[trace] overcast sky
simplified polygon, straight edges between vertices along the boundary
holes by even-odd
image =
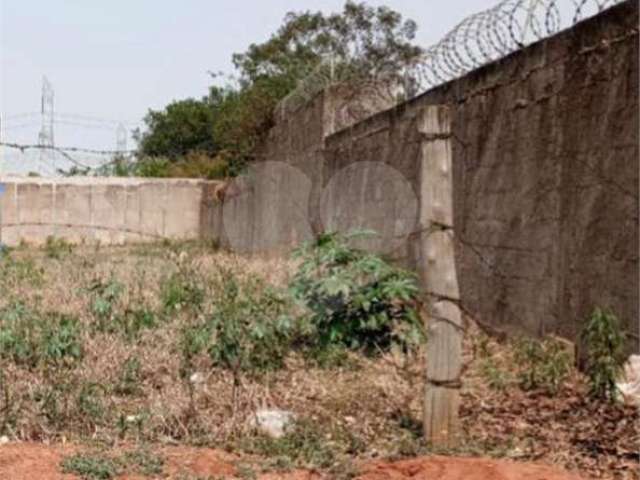
[[[139,122],[149,108],[161,108],[171,100],[204,95],[211,82],[208,71],[232,72],[231,54],[245,50],[249,44],[266,40],[278,27],[287,11],[318,10],[329,12],[342,10],[343,0],[6,0],[0,0],[0,112],[6,119],[3,139],[36,142],[40,119],[36,116],[19,118],[14,115],[40,111],[42,75],[48,76],[55,90],[55,109],[58,113],[88,116],[127,122]],[[372,5],[386,4],[419,23],[418,40],[424,47],[435,42],[465,16],[493,5],[496,0],[371,0]],[[78,145],[99,148],[114,148],[116,131],[106,128],[91,128],[57,122],[55,131],[57,145]]]

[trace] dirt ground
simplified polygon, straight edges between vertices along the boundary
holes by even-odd
[[[431,456],[391,463],[378,462],[364,464],[360,468],[355,480],[402,480],[406,479],[423,480],[578,480],[586,477],[563,472],[559,469],[541,465],[475,458],[462,458]],[[70,447],[25,443],[4,445],[0,447],[0,478],[9,480],[78,480],[77,476],[61,473],[60,466],[62,458],[75,450]],[[238,478],[233,456],[224,452],[208,449],[173,447],[162,450],[166,463],[163,478],[186,480],[217,480]],[[265,473],[258,476],[259,480],[309,480],[330,478],[313,472],[295,471],[287,473]],[[137,476],[120,476],[118,480],[141,480],[152,477]]]

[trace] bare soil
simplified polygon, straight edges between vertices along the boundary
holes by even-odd
[[[578,480],[587,478],[571,474],[549,466],[526,463],[518,463],[480,458],[462,458],[431,456],[391,463],[385,462],[376,462],[363,464],[355,480],[402,480],[406,479],[423,480]],[[75,451],[74,447],[64,446],[51,446],[30,443],[7,444],[0,448],[0,478],[15,480],[78,480],[78,476],[61,473],[60,464],[63,457]],[[173,479],[230,479],[237,478],[236,458],[229,454],[215,450],[207,449],[179,447],[172,447],[161,450],[166,460],[165,471],[162,478]],[[305,471],[266,473],[258,475],[258,480],[308,480],[329,478],[318,473]],[[119,480],[143,480],[151,477],[126,475],[118,477]]]

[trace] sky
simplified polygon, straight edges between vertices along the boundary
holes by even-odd
[[[55,89],[55,113],[69,116],[66,121],[55,121],[55,145],[111,149],[116,146],[116,122],[124,122],[129,130],[138,124],[148,109],[160,109],[172,100],[205,95],[211,82],[210,71],[233,73],[231,54],[245,50],[250,44],[264,41],[277,29],[287,11],[320,10],[328,13],[342,10],[343,0],[77,0],[0,0],[0,114],[6,119],[2,140],[36,143],[40,120],[36,115],[19,117],[15,115],[39,112],[42,78],[45,74]],[[417,40],[423,47],[434,43],[465,16],[493,5],[496,0],[370,0],[371,5],[386,4],[419,24]],[[92,118],[107,119],[101,123]]]

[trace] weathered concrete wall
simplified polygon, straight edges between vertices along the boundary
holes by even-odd
[[[216,232],[207,219],[211,217],[210,209],[215,207],[210,198],[216,183],[196,180],[161,180],[118,178],[87,178],[77,177],[50,179],[36,178],[0,177],[0,183],[5,189],[0,195],[0,241],[8,245],[16,245],[23,241],[32,244],[42,244],[50,236],[76,243],[85,242],[99,242],[105,244],[115,244],[130,241],[145,241],[163,239],[189,239],[198,238],[202,235],[217,236]]]
[[[263,152],[265,163],[282,162],[299,170],[307,181],[279,183],[274,175],[272,189],[298,199],[295,210],[262,195],[234,219],[252,234],[245,250],[256,251],[268,243],[290,248],[295,236],[263,236],[265,222],[277,229],[299,223],[306,208],[312,234],[326,229],[375,228],[382,236],[371,245],[421,272],[425,265],[415,247],[415,202],[421,199],[423,143],[420,124],[426,105],[449,104],[452,116],[454,185],[454,218],[461,295],[465,308],[481,321],[502,329],[516,329],[535,334],[556,333],[574,339],[581,324],[595,306],[609,307],[623,320],[637,340],[638,328],[638,4],[630,0],[553,37],[533,45],[397,107],[381,112],[336,133],[328,119],[336,102],[329,91],[319,96],[308,106],[284,117],[271,132]],[[237,190],[251,196],[246,188]]]

